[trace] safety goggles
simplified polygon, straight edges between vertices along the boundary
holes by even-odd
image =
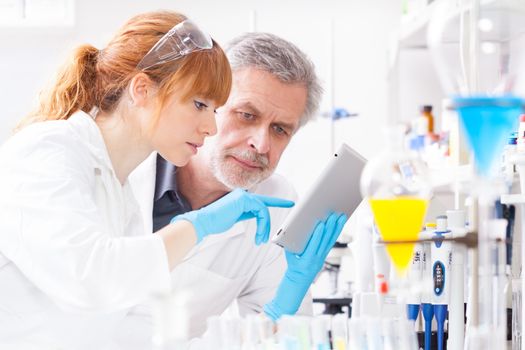
[[[211,49],[213,45],[211,37],[200,29],[193,21],[188,19],[176,25],[157,42],[137,65],[137,69],[141,70],[145,70],[154,66],[176,60],[193,52],[207,49]]]

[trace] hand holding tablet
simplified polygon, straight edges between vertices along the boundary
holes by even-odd
[[[337,151],[331,158],[328,164],[307,194],[297,203],[286,219],[281,228],[271,241],[283,247],[291,253],[299,254],[303,252],[317,223],[323,220],[332,212],[344,213],[349,217],[357,207],[362,199],[360,191],[360,177],[366,161],[363,157],[347,145],[343,143]]]

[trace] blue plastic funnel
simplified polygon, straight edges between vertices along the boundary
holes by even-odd
[[[461,97],[453,98],[454,105],[459,115],[460,124],[469,146],[474,155],[475,166],[477,173],[483,177],[490,177],[493,173],[502,153],[509,134],[517,130],[519,121],[519,117],[523,110],[523,99],[512,96],[504,97]]]

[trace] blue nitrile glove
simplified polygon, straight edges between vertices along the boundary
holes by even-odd
[[[173,218],[170,223],[181,220],[186,220],[192,223],[196,231],[198,244],[205,237],[209,235],[223,232],[229,229],[236,223],[240,221],[255,218],[257,221],[257,228],[254,242],[258,245],[268,241],[270,230],[270,215],[268,207],[277,207],[288,208],[294,205],[293,201],[250,193],[240,189],[236,189],[218,200],[198,210],[187,212]]]
[[[311,237],[303,253],[298,255],[285,251],[288,267],[272,301],[264,306],[264,310],[267,316],[275,321],[285,314],[292,315],[296,313],[300,306],[302,301],[314,279],[323,266],[326,257],[338,238],[347,220],[347,215],[339,213],[330,213],[325,220],[317,224]]]

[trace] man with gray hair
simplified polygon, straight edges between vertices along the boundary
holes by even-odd
[[[226,50],[233,71],[233,85],[228,101],[217,110],[217,135],[208,138],[200,150],[185,167],[176,168],[154,153],[133,173],[130,179],[143,214],[146,230],[153,232],[164,226],[176,215],[205,206],[236,188],[242,188],[259,194],[295,199],[296,195],[291,185],[274,171],[284,150],[297,130],[317,112],[322,91],[314,66],[304,53],[291,43],[271,34],[261,33],[249,33],[234,39]],[[206,327],[206,318],[221,314],[233,304],[241,315],[263,312],[274,321],[284,314],[295,314],[315,276],[322,266],[326,255],[304,254],[300,256],[286,253],[274,244],[254,245],[253,240],[256,225],[253,220],[239,223],[226,233],[207,238],[193,249],[172,272],[172,285],[174,290],[184,290],[188,299],[189,337],[201,336]],[[345,215],[332,214],[318,228],[318,235],[337,237],[346,219]],[[279,228],[287,214],[288,210],[270,208],[272,232]],[[311,300],[307,297],[300,311],[311,313]]]

